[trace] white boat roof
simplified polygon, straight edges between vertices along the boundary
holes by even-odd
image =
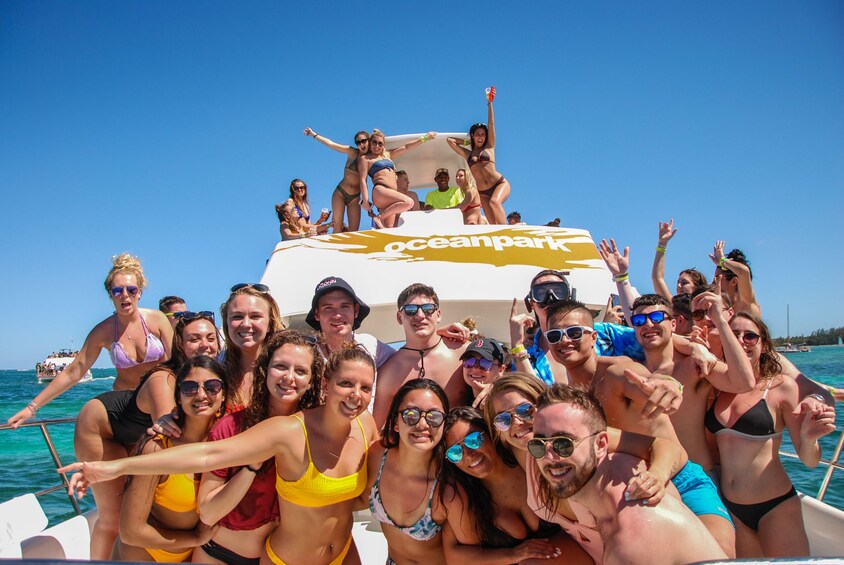
[[[577,299],[601,313],[615,287],[588,231],[579,229],[521,225],[495,225],[465,226],[459,209],[429,211],[402,213],[402,224],[398,228],[333,234],[278,243],[272,253],[261,282],[269,286],[291,328],[307,329],[304,318],[310,309],[315,286],[324,278],[334,276],[345,279],[371,310],[360,331],[373,334],[385,342],[404,341],[403,331],[396,318],[398,294],[410,284],[420,282],[432,286],[439,296],[444,322],[458,321],[473,315],[481,333],[509,343],[509,318],[513,299],[517,298],[520,311],[525,311],[524,298],[535,275],[544,268],[569,271],[568,279],[577,292]]]
[[[464,133],[438,133],[436,138],[415,147],[411,150],[393,160],[398,170],[405,170],[408,174],[411,189],[420,189],[436,187],[434,176],[438,168],[448,168],[453,185],[458,168],[468,168],[466,161],[449,147],[445,139],[449,137],[468,139],[468,135]],[[424,133],[389,136],[385,138],[387,150],[392,150],[405,144],[419,139]]]

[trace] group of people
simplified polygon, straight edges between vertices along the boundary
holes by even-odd
[[[116,257],[104,284],[116,312],[92,328],[75,360],[8,422],[14,427],[77,382],[105,348],[118,371],[113,390],[90,400],[79,414],[75,434],[77,462],[61,470],[75,472],[70,487],[80,496],[91,486],[100,514],[92,536],[92,558],[164,562],[333,564],[362,562],[352,537],[353,511],[368,507],[383,528],[391,563],[519,563],[686,562],[737,557],[809,555],[798,498],[777,454],[786,428],[802,462],[813,467],[820,460],[819,438],[835,429],[833,390],[806,377],[774,349],[751,286],[749,264],[739,252],[724,253],[723,241],[712,251],[717,273],[713,285],[699,271],[682,271],[673,296],[664,281],[664,256],[675,231],[672,222],[661,224],[654,268],[655,292],[636,297],[629,283],[629,253],[604,240],[599,249],[618,286],[624,325],[594,320],[592,311],[577,301],[569,280],[559,271],[543,270],[532,279],[525,301],[530,314],[520,313],[513,301],[509,346],[457,323],[443,324],[438,292],[421,282],[406,287],[397,298],[396,322],[404,328],[404,345],[397,349],[357,330],[370,311],[346,280],[329,276],[317,284],[306,321],[314,333],[286,330],[269,287],[256,283],[236,283],[220,308],[222,339],[212,310],[190,311],[181,297],[165,296],[156,311],[138,306],[147,282],[138,259],[126,254]]]
[[[418,196],[409,189],[410,182],[406,171],[397,169],[393,159],[438,136],[436,132],[429,132],[406,144],[388,151],[385,136],[379,129],[355,133],[353,146],[335,142],[309,128],[304,129],[305,135],[346,156],[343,178],[332,193],[332,233],[360,230],[361,209],[367,212],[375,228],[396,227],[401,212],[453,208],[461,209],[465,224],[506,224],[506,218],[503,206],[510,193],[510,184],[497,170],[495,162],[495,131],[493,106],[494,90],[487,94],[488,122],[471,125],[468,140],[448,138],[447,143],[468,165],[455,171],[456,186],[449,186],[450,172],[447,168],[438,168],[432,177],[438,187],[427,194],[424,204],[420,203]],[[283,240],[308,236],[308,230],[290,230],[289,222],[309,222],[301,210],[301,204],[290,202],[277,205]],[[327,216],[318,221],[316,231],[310,234],[325,233]],[[297,178],[294,183],[305,183]],[[299,213],[293,212],[299,204]]]

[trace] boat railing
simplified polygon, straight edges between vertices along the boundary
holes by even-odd
[[[34,427],[39,428],[41,432],[54,464],[56,471],[63,466],[48,427],[52,425],[72,424],[76,423],[76,417],[70,417],[66,418],[43,419],[28,421],[20,424],[17,428]],[[61,484],[55,485],[34,493],[37,498],[57,491],[62,490],[67,493],[69,486],[69,481],[66,475],[62,473],[55,473],[61,478]],[[81,515],[82,511],[75,497],[69,494],[68,498],[74,509],[77,515]],[[9,424],[0,425],[0,431],[14,429]]]
[[[839,432],[838,442],[832,454],[828,460],[821,459],[818,465],[826,465],[827,469],[817,494],[815,497],[818,501],[822,501],[828,489],[829,484],[835,471],[844,471],[844,466],[840,462],[840,457],[844,443],[844,427]],[[792,459],[799,459],[799,455],[795,453],[782,450],[779,451],[780,455]]]

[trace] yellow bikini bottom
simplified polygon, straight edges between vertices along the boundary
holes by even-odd
[[[153,558],[155,562],[164,563],[179,563],[189,561],[192,555],[193,549],[190,549],[184,552],[174,553],[159,549],[144,548],[147,553]]]
[[[350,549],[352,540],[352,536],[350,535],[342,551],[329,565],[341,565]],[[272,549],[269,536],[265,544],[265,548],[268,556],[275,565],[288,565],[283,561],[282,561]]]

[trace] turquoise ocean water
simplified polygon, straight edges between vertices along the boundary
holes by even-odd
[[[0,502],[28,492],[35,492],[60,483],[40,430],[36,428],[14,430],[0,430]],[[828,346],[815,348],[809,353],[790,354],[789,358],[807,375],[827,384],[844,388],[844,347]],[[112,389],[114,369],[94,369],[94,379],[90,382],[78,385],[38,412],[41,418],[75,417],[86,401],[100,393]],[[0,418],[4,422],[37,394],[42,385],[38,385],[34,370],[0,370]],[[826,469],[823,465],[814,470],[805,467],[799,461],[786,458],[784,462],[798,490],[816,495]],[[52,524],[71,516],[74,512],[65,493],[61,491],[43,496],[40,500]],[[73,442],[73,425],[51,426],[51,432],[62,462],[67,463],[74,461]],[[833,476],[825,501],[838,508],[844,509],[844,472],[838,471]],[[839,403],[837,409],[837,432],[822,439],[824,459],[829,459],[844,424],[844,403]],[[93,506],[93,499],[90,495],[80,502],[84,510]],[[785,450],[794,451],[787,439],[783,444]]]

